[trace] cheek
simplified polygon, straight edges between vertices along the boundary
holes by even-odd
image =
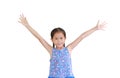
[[[66,40],[67,39],[62,40],[65,42]]]
[[[57,43],[57,40],[53,39],[52,40],[52,41],[54,44]]]

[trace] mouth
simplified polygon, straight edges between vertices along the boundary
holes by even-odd
[[[62,45],[62,43],[58,43],[57,45]]]

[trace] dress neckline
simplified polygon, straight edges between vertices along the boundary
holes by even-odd
[[[61,49],[54,48],[55,50],[60,51],[64,50],[66,47],[64,47]]]

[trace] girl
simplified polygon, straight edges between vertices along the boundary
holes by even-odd
[[[71,58],[70,56],[74,47],[76,47],[79,42],[83,40],[83,39],[91,34],[97,30],[103,30],[103,27],[104,29],[106,23],[105,22],[100,24],[99,21],[97,22],[96,26],[83,33],[75,40],[71,43],[69,45],[65,46],[66,35],[65,31],[61,28],[56,28],[52,30],[51,35],[51,41],[53,42],[53,46],[49,45],[41,36],[41,35],[38,34],[29,24],[26,18],[26,16],[25,18],[23,14],[21,14],[19,19],[21,20],[17,21],[22,24],[35,36],[46,49],[50,55],[51,59],[50,57],[50,67],[49,74],[48,78],[74,78],[73,72],[72,71]]]

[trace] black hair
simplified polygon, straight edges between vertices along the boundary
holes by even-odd
[[[63,34],[66,39],[66,32],[64,31],[65,30],[59,27],[58,28],[54,28],[51,32],[51,38],[52,40],[55,34],[56,33],[60,32],[63,33]],[[53,42],[53,44],[53,49],[55,46]],[[65,48],[65,43],[64,46]]]

